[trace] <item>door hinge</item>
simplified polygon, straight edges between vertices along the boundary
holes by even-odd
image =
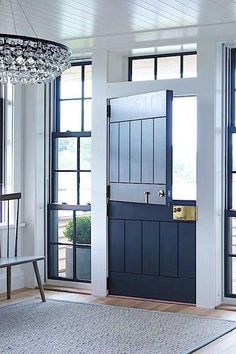
[[[110,199],[110,185],[107,185],[106,196],[107,199]]]
[[[109,104],[107,104],[107,118],[110,118],[111,116],[111,105]]]
[[[107,290],[109,290],[109,277],[107,277]]]

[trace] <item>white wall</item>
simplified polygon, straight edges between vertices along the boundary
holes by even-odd
[[[26,224],[24,232],[23,255],[44,255],[44,239],[45,235],[44,228],[44,215],[45,211],[44,200],[44,118],[44,85],[33,86],[26,86],[22,88],[22,125],[23,129],[22,133],[23,151],[23,186],[22,190],[23,198],[23,217]],[[35,287],[35,277],[34,279],[32,264],[25,265],[25,287]],[[39,265],[42,278],[44,279],[44,262],[40,260]]]
[[[22,102],[21,89],[17,88],[14,89],[13,100],[14,104],[13,109],[13,117],[8,116],[8,123],[12,118],[12,123],[7,124],[6,130],[12,128],[12,133],[9,132],[8,138],[11,136],[12,141],[14,141],[12,152],[12,157],[11,166],[8,166],[8,162],[5,162],[5,164],[12,172],[11,184],[10,188],[8,192],[18,192],[22,191],[22,186],[23,182],[22,177],[22,164],[23,160],[22,145]],[[25,284],[24,270],[23,266],[18,266],[13,268],[12,273],[12,289],[14,290],[24,288]],[[0,227],[0,238],[1,242],[2,256],[6,256],[7,231],[6,227],[3,223]],[[22,237],[24,228],[22,211],[21,209],[20,216],[20,223],[18,247],[19,255],[23,248],[23,237]],[[0,293],[6,292],[6,269],[0,269]],[[15,230],[13,224],[10,228],[10,251],[14,250],[14,236]],[[10,217],[11,225],[13,222]],[[4,223],[7,221],[3,219]]]

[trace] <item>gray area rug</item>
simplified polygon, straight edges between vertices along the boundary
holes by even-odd
[[[8,354],[37,354],[41,353],[60,354],[64,353],[97,354],[131,354],[135,353],[142,354],[180,354],[189,353],[203,346],[235,328],[236,322],[187,315],[109,306],[77,303],[49,300],[45,303],[41,303],[38,299],[22,302],[15,305],[10,305],[0,308],[0,353]]]

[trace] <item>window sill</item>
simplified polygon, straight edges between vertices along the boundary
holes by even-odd
[[[7,224],[3,223],[0,223],[0,230],[6,230],[7,228]],[[26,227],[26,223],[24,222],[19,224],[19,228],[23,228]],[[15,227],[15,225],[14,224],[10,224],[9,227],[10,229],[14,229]]]

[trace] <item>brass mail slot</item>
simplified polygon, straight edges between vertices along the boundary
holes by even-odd
[[[195,206],[173,205],[173,220],[193,221],[196,221],[197,219],[197,207]]]

